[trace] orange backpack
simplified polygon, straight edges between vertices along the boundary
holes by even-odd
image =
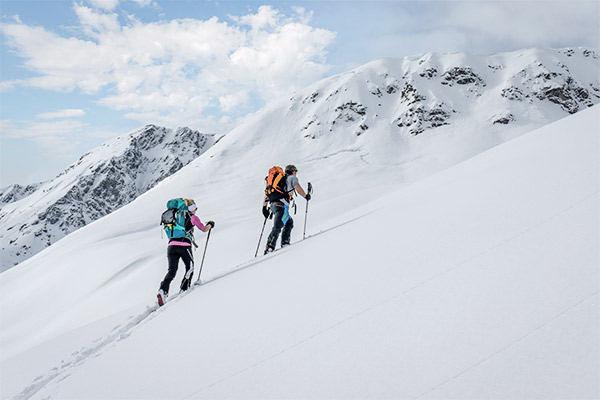
[[[277,166],[273,166],[269,171],[268,175],[265,179],[266,185],[265,193],[269,201],[274,201],[285,198],[287,199],[291,199],[291,194],[286,192],[286,176],[282,168]]]

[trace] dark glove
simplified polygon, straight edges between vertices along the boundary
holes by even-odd
[[[270,214],[270,211],[268,207],[267,206],[263,206],[262,209],[262,213],[265,218],[269,218]]]
[[[215,222],[213,221],[209,221],[205,224],[207,225],[211,225],[211,229],[213,229],[215,225]]]
[[[305,198],[308,202],[311,198],[311,196],[308,192],[305,197]]]

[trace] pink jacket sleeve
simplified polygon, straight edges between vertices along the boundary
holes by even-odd
[[[205,226],[204,225],[201,221],[196,215],[192,215],[190,221],[191,219],[192,224],[202,231],[204,231]]]

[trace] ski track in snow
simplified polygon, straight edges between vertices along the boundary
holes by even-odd
[[[598,296],[600,294],[600,290],[598,290],[589,295],[572,305],[561,311],[538,326],[532,329],[517,339],[507,344],[507,345],[488,355],[462,371],[446,379],[432,388],[424,392],[414,399],[420,399],[445,385],[450,382],[458,378],[488,361],[533,335],[560,318],[576,308]]]
[[[598,195],[599,191],[595,191],[558,212],[520,232],[508,238],[441,272],[402,292],[370,306],[311,335],[306,337],[291,345],[261,360],[188,395],[183,399],[188,399],[196,395],[278,357],[299,346],[312,340],[369,312],[401,298],[407,294],[436,280],[451,272],[460,268],[496,249],[517,239],[527,233],[555,219],[582,203]],[[526,339],[569,312],[600,294],[599,289],[549,318],[538,326],[528,331],[520,337],[484,357],[479,361],[455,375],[446,379],[437,385],[420,394],[416,399],[421,398],[459,377],[476,368],[480,365],[500,354]]]
[[[69,361],[63,362],[45,375],[40,376],[29,386],[14,398],[20,400],[29,399],[49,384],[53,382],[60,382],[70,376],[70,370],[83,364],[92,357],[97,357],[105,350],[128,338],[136,329],[159,315],[167,309],[170,304],[179,301],[196,287],[214,282],[289,251],[291,246],[240,264],[231,270],[215,276],[205,281],[198,280],[201,284],[192,286],[188,291],[176,293],[162,308],[156,304],[147,307],[145,311],[136,316],[130,317],[129,321],[123,325],[115,327],[107,336],[96,340],[92,346],[83,349],[73,354],[73,358]],[[512,241],[560,216],[582,203],[598,195],[599,191],[594,192],[577,201],[560,211],[520,232],[425,280],[418,284],[380,302],[369,306],[352,315],[329,326],[261,360],[199,390],[183,398],[187,399],[280,356],[295,348],[316,338],[358,317],[398,299],[411,292],[428,284],[486,254]],[[465,374],[531,336],[562,316],[598,295],[600,290],[588,295],[576,303],[561,311],[530,331],[480,360],[464,370],[448,378],[416,397],[421,398]],[[306,237],[309,239],[361,219],[377,211],[372,210],[361,215]]]
[[[52,382],[60,382],[70,376],[69,371],[83,364],[90,358],[99,356],[103,351],[112,347],[122,340],[127,339],[136,329],[162,313],[171,304],[181,300],[186,295],[193,291],[195,287],[202,286],[214,282],[289,251],[292,245],[266,255],[254,258],[237,266],[231,270],[215,276],[205,281],[198,279],[195,284],[188,291],[175,293],[162,308],[156,304],[147,306],[145,311],[135,316],[130,317],[127,323],[114,327],[108,335],[94,341],[92,346],[80,350],[74,353],[71,360],[62,362],[59,366],[52,368],[47,374],[37,377],[32,384],[26,387],[21,393],[16,396],[14,400],[24,400],[29,399]],[[365,217],[377,210],[373,210],[344,222],[322,230],[315,234],[306,236],[304,240],[312,238]],[[319,332],[312,337],[316,337],[323,332]]]
[[[52,382],[60,382],[70,376],[70,370],[83,364],[92,357],[97,357],[105,350],[112,347],[122,340],[127,339],[136,329],[159,315],[167,309],[170,304],[179,301],[196,287],[214,282],[289,251],[291,246],[260,257],[254,258],[237,266],[231,270],[215,276],[205,281],[198,279],[199,285],[193,285],[188,291],[176,293],[164,306],[159,308],[157,304],[147,306],[145,311],[136,316],[130,317],[129,321],[123,325],[116,326],[108,335],[96,340],[93,345],[74,353],[71,360],[62,362],[60,366],[54,367],[48,374],[40,376],[14,398],[20,400],[29,399]],[[415,290],[428,284],[486,254],[512,241],[560,216],[582,203],[598,195],[599,191],[597,190],[566,207],[562,210],[534,224],[520,232],[425,280],[418,284],[380,302],[369,306],[352,315],[329,326],[261,360],[199,390],[185,397],[187,399],[282,355],[295,348],[316,338],[329,331],[388,303],[394,301]],[[598,295],[600,291],[596,291],[558,313],[541,324],[505,346],[488,355],[464,370],[448,378],[424,392],[416,398],[421,398],[465,374],[482,364],[531,336],[562,316]],[[344,222],[310,235],[306,239],[312,238],[363,218],[378,210],[374,209]]]

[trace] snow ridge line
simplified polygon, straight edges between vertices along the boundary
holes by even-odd
[[[146,310],[138,315],[130,317],[128,322],[124,325],[113,328],[109,334],[93,341],[94,345],[87,347],[75,352],[71,360],[62,362],[61,365],[53,368],[45,376],[41,375],[34,380],[34,382],[21,391],[18,395],[13,398],[16,400],[25,400],[30,398],[36,394],[54,380],[60,381],[68,378],[68,370],[79,366],[85,363],[90,357],[95,356],[104,350],[124,339],[128,338],[136,328],[143,325],[163,312],[171,304],[180,300],[191,292],[197,286],[201,286],[221,279],[240,271],[248,268],[281,254],[290,250],[290,246],[240,264],[231,270],[210,278],[205,281],[200,281],[200,285],[192,285],[187,291],[175,293],[162,308],[155,304],[146,306]],[[326,229],[322,230],[315,234],[306,236],[305,239],[309,239],[358,220],[367,216],[376,211],[370,211],[352,219]]]

